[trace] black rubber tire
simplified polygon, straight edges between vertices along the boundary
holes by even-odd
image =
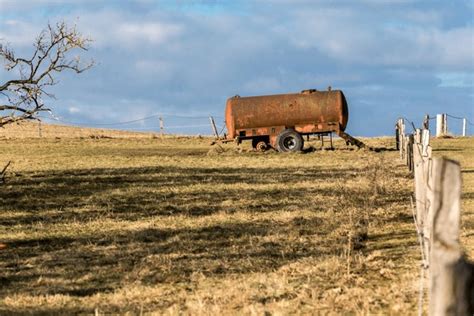
[[[277,136],[276,142],[277,150],[280,152],[297,152],[302,150],[303,149],[304,141],[301,135],[294,130],[292,129],[287,129],[283,131]]]

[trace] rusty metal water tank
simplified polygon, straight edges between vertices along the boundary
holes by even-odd
[[[257,134],[264,135],[271,135],[271,129],[268,128],[290,127],[302,134],[307,134],[344,131],[348,121],[348,109],[346,100],[342,91],[338,90],[319,91],[312,89],[310,90],[304,90],[299,93],[244,97],[236,96],[228,99],[226,104],[225,119],[229,138],[234,138],[244,131],[267,128],[268,132],[257,132]],[[249,137],[251,135],[244,134]]]

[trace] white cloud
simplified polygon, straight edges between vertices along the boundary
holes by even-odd
[[[46,25],[42,26],[42,28],[39,28],[33,23],[16,19],[9,19],[2,22],[0,19],[0,40],[5,43],[15,47],[19,47],[32,46],[34,39],[38,36],[41,31]]]
[[[249,81],[244,84],[243,88],[247,93],[254,94],[270,94],[275,91],[281,91],[282,87],[280,82],[278,79],[271,77],[261,77]]]
[[[135,69],[141,74],[153,74],[154,78],[165,76],[171,74],[175,71],[175,66],[172,62],[168,62],[154,59],[155,60],[145,59],[143,60],[137,60],[135,63]]]
[[[69,113],[73,114],[78,113],[79,113],[82,111],[77,107],[72,106],[68,108]]]
[[[77,24],[82,33],[90,37],[94,40],[94,47],[101,48],[113,48],[117,50],[128,50],[143,51],[152,47],[156,48],[176,39],[184,32],[184,27],[177,22],[169,21],[163,15],[150,15],[143,18],[132,15],[127,15],[126,12],[122,12],[115,10],[104,10],[94,12],[88,12],[75,19],[72,13],[66,20],[77,20]]]
[[[438,25],[438,16],[432,13],[428,16],[422,16],[418,10],[406,13],[411,18],[407,21],[395,14],[397,23],[387,23],[385,16],[379,18],[353,11],[346,8],[339,9],[325,8],[308,11],[297,11],[294,16],[294,20],[286,29],[280,27],[286,34],[289,40],[299,47],[316,49],[333,58],[342,62],[387,66],[403,66],[445,68],[474,68],[474,30],[473,26],[467,26],[448,29],[441,29]],[[413,24],[413,20],[428,21],[436,21],[431,24]]]
[[[145,41],[155,45],[164,43],[167,40],[180,34],[182,30],[181,26],[176,25],[157,22],[147,22],[143,23],[131,22],[119,24],[114,36],[118,40],[130,42],[134,43],[141,42]]]
[[[65,0],[20,0],[22,1],[16,0],[0,0],[0,9],[5,12],[12,11],[20,10],[25,11],[25,9],[36,9],[45,5],[52,6],[60,6],[65,4]],[[68,4],[80,4],[87,5],[88,3],[92,3],[97,2],[102,0],[68,0]]]

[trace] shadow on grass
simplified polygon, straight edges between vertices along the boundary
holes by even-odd
[[[466,149],[464,148],[453,148],[447,147],[449,148],[435,148],[431,150],[434,152],[459,152],[466,151]]]
[[[295,185],[305,181],[323,182],[343,180],[360,175],[365,171],[353,168],[323,169],[316,167],[297,170],[289,168],[204,168],[144,167],[142,168],[94,169],[32,174],[12,179],[0,192],[0,215],[0,226],[24,225],[34,230],[34,224],[65,224],[65,235],[52,238],[19,238],[8,243],[8,247],[0,251],[0,284],[0,298],[17,293],[35,295],[65,294],[78,297],[113,291],[129,284],[190,283],[194,273],[217,277],[238,274],[274,271],[280,267],[305,257],[321,258],[330,255],[341,255],[344,245],[333,233],[342,229],[338,220],[324,220],[316,215],[328,205],[308,205],[313,195],[327,199],[345,196],[352,202],[364,208],[365,198],[360,191],[348,189],[341,193],[330,188],[314,186],[299,187]],[[67,224],[106,218],[117,220],[142,221],[158,216],[172,217],[178,215],[196,216],[211,215],[217,212],[243,212],[254,213],[298,210],[302,208],[311,208],[316,214],[311,219],[299,218],[282,223],[260,219],[250,223],[211,224],[205,227],[178,229],[160,229],[154,228],[100,232],[100,228],[91,236],[68,231]],[[398,202],[405,194],[392,191],[379,200],[377,207],[384,207]],[[261,186],[282,183],[287,185],[279,188]]]
[[[34,174],[12,179],[0,192],[0,212],[7,212],[11,210],[25,212],[14,216],[0,217],[0,225],[29,224],[40,221],[53,222],[60,222],[70,219],[83,220],[99,216],[132,220],[142,219],[149,216],[182,214],[192,216],[209,215],[219,211],[236,211],[242,209],[237,202],[223,207],[222,201],[230,199],[235,201],[246,200],[247,204],[243,205],[246,211],[272,211],[283,206],[302,207],[308,205],[304,197],[308,194],[334,197],[335,193],[330,189],[307,188],[303,189],[293,188],[292,185],[306,181],[335,181],[359,175],[357,169],[332,169],[306,168],[302,170],[294,170],[286,168],[270,168],[266,169],[248,168],[187,168],[165,167],[144,167],[142,168],[108,169],[92,169]],[[286,189],[267,188],[258,188],[257,185],[268,185],[286,183]]]
[[[379,152],[385,152],[400,151],[396,149],[397,148],[391,147],[370,147],[369,149],[370,151]]]
[[[1,296],[20,292],[24,294],[39,295],[66,294],[74,296],[86,296],[101,292],[108,292],[120,287],[124,282],[145,284],[189,282],[192,273],[201,273],[206,276],[216,276],[221,275],[271,271],[283,265],[303,257],[322,256],[339,250],[334,247],[328,247],[327,240],[322,243],[301,240],[296,243],[287,237],[296,233],[299,237],[324,233],[319,231],[324,222],[317,218],[312,220],[300,219],[289,224],[277,224],[265,221],[218,225],[192,229],[155,229],[151,228],[128,232],[119,230],[114,234],[99,234],[92,236],[72,238],[64,237],[25,240],[9,243],[9,248],[0,252],[4,264],[3,269]],[[326,222],[324,231],[328,228]]]

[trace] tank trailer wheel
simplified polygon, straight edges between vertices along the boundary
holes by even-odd
[[[266,140],[259,138],[261,139],[252,139],[252,146],[256,151],[263,152],[267,150],[269,146],[268,147],[268,143]]]
[[[257,151],[262,152],[266,151],[268,147],[266,142],[264,141],[260,141],[256,144],[255,148]]]
[[[302,150],[303,149],[304,141],[301,135],[295,131],[291,129],[286,129],[279,134],[276,140],[276,142],[277,150],[281,152],[297,152]]]

